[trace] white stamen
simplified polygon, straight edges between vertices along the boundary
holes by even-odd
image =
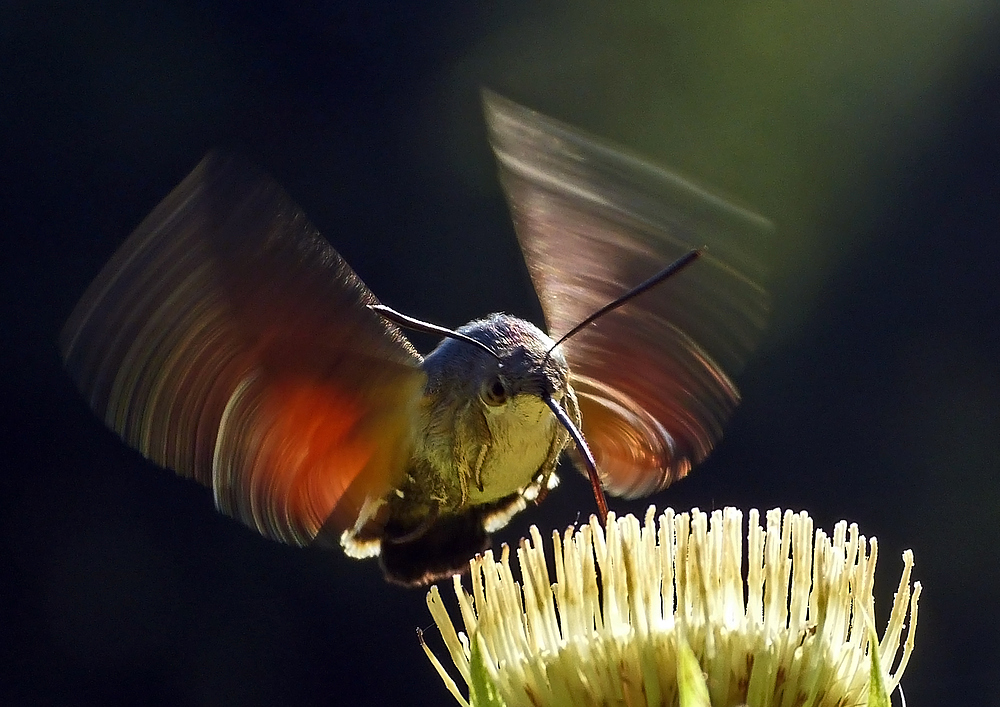
[[[517,550],[522,585],[514,580],[506,546],[497,562],[490,551],[472,561],[471,595],[454,581],[466,633],[457,633],[434,586],[427,602],[460,675],[469,684],[472,635],[478,644],[484,668],[506,705],[678,705],[677,648],[685,641],[699,661],[713,707],[830,706],[865,703],[869,684],[869,650],[878,649],[887,689],[895,690],[912,651],[920,583],[911,584],[912,552],[903,553],[904,568],[887,627],[878,647],[869,644],[868,620],[875,619],[873,592],[877,542],[861,536],[856,525],[838,522],[832,536],[814,528],[808,514],[771,510],[761,527],[759,512],[750,510],[746,546],[742,540],[742,513],[736,509],[676,514],[668,508],[657,520],[651,507],[642,523],[631,515],[619,519],[610,514],[606,530],[595,519],[578,530],[553,534],[555,582],[551,585],[541,534],[534,528]],[[901,639],[907,615],[910,623],[900,656]]]

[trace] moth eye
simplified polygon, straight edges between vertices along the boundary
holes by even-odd
[[[507,401],[509,394],[506,384],[500,376],[495,376],[485,384],[481,393],[481,399],[488,405],[496,407],[502,405]]]

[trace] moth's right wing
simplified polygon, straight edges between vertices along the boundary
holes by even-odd
[[[420,357],[400,331],[367,307],[378,301],[281,188],[263,172],[236,158],[211,153],[165,198],[122,245],[85,293],[62,330],[60,345],[67,369],[95,412],[130,445],[155,462],[212,488],[218,508],[271,538],[294,544],[308,544],[323,526],[345,529],[354,524],[366,499],[379,498],[400,482],[412,449],[418,405],[425,379]]]
[[[521,248],[552,337],[557,339],[596,311],[694,249],[707,247],[701,258],[663,283],[595,321],[562,344],[579,402],[585,436],[596,458],[607,492],[629,498],[651,494],[679,478],[704,459],[721,436],[723,426],[740,399],[733,378],[758,340],[766,320],[769,298],[760,283],[764,272],[752,254],[763,248],[773,228],[769,222],[603,140],[487,91],[483,99],[490,137]]]

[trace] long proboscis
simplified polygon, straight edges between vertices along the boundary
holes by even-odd
[[[595,459],[582,433],[573,422],[562,407],[549,394],[542,398],[558,420],[569,433],[584,461],[597,505],[598,514],[602,526],[606,524],[608,513],[607,499],[605,495]]]

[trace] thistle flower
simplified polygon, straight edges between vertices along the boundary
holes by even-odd
[[[742,511],[730,508],[707,515],[696,509],[687,514],[667,509],[657,520],[651,507],[642,524],[633,516],[609,517],[606,530],[594,519],[580,529],[553,534],[555,582],[551,584],[541,535],[535,527],[517,549],[523,585],[514,580],[506,545],[498,563],[490,551],[472,561],[472,594],[467,593],[456,576],[455,589],[466,632],[458,634],[435,586],[428,595],[428,606],[459,673],[469,687],[471,704],[516,706],[645,705],[787,707],[887,705],[912,652],[920,584],[910,585],[912,552],[903,553],[903,571],[887,626],[880,641],[875,637],[873,587],[878,541],[866,539],[854,524],[837,523],[832,536],[816,530],[808,514],[770,510],[763,528],[757,510],[750,510],[746,547],[742,541]],[[425,644],[428,657],[460,704],[469,705],[444,667]],[[900,654],[904,625],[908,612],[910,625]]]

